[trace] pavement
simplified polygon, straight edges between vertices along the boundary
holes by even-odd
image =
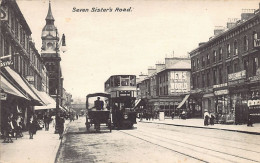
[[[170,125],[186,127],[200,128],[211,129],[223,130],[228,131],[239,132],[243,133],[260,135],[260,123],[257,123],[253,124],[253,127],[249,127],[245,124],[240,125],[230,124],[216,124],[212,125],[204,126],[204,120],[202,119],[185,119],[187,120],[177,118],[173,119],[173,120],[169,118],[165,118],[164,120],[155,119],[153,120],[151,119],[150,121],[145,119],[144,118],[141,122],[146,123],[153,123]],[[140,124],[140,120],[138,121]]]
[[[15,139],[16,138],[12,138],[13,142],[14,143],[2,143],[4,139],[0,140],[2,141],[0,145],[0,162],[3,163],[18,163],[16,162],[23,163],[54,163],[56,158],[56,155],[59,149],[60,145],[62,141],[60,140],[59,139],[59,134],[54,134],[54,126],[51,122],[50,126],[49,131],[45,131],[45,129],[39,130],[37,131],[36,135],[33,136],[33,139],[29,139],[29,133],[27,132],[23,132],[23,137]],[[65,134],[69,122],[67,119],[65,122]]]

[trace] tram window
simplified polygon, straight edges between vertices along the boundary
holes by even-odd
[[[135,86],[136,84],[135,79],[136,81],[135,76],[130,76],[130,86]]]
[[[115,86],[120,86],[120,77],[119,76],[115,76],[114,78],[114,82]]]
[[[124,86],[129,86],[129,78],[121,78],[121,85]]]

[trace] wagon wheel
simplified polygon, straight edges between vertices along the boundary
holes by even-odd
[[[88,118],[86,124],[87,132],[89,132],[90,127],[90,123],[88,122]]]
[[[96,132],[98,132],[100,131],[100,123],[97,123],[95,124]]]

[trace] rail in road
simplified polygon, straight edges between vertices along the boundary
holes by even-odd
[[[189,158],[194,159],[198,161],[205,162],[238,162],[242,163],[249,162],[260,162],[260,158],[257,158],[260,154],[259,148],[260,144],[257,144],[257,142],[245,142],[241,141],[235,137],[226,137],[216,136],[215,134],[211,135],[203,134],[203,130],[199,129],[202,132],[196,133],[196,132],[191,134],[189,131],[184,131],[174,130],[169,130],[162,127],[150,128],[146,127],[144,128],[139,128],[135,130],[120,130],[120,132],[125,134],[147,142],[152,144],[172,151],[183,155]],[[244,135],[240,133],[242,137]]]

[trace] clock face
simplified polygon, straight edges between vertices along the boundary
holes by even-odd
[[[53,43],[49,42],[47,44],[47,49],[53,49]]]

